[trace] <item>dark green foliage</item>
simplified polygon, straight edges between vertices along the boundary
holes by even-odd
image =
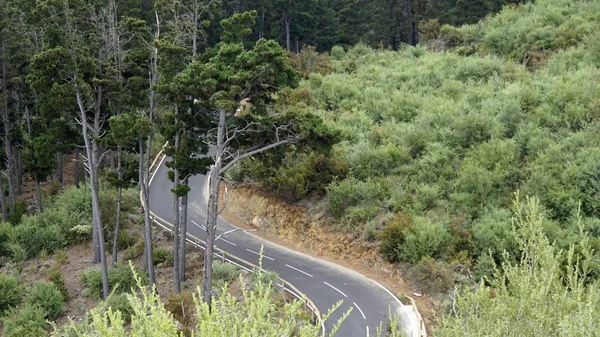
[[[136,282],[130,267],[128,264],[119,264],[114,268],[110,268],[108,274],[111,291],[117,294],[130,291],[135,288]],[[102,298],[102,280],[100,270],[93,268],[82,272],[81,277],[83,283],[88,290],[90,295],[98,298]],[[144,272],[136,267],[136,273],[141,277],[143,284],[147,283]]]
[[[223,263],[219,261],[215,261],[213,267],[213,275],[215,279],[225,282],[226,284],[230,283],[238,277],[239,273],[239,268],[232,264],[227,262]]]
[[[387,223],[379,235],[379,239],[381,240],[380,251],[383,256],[390,262],[397,262],[401,260],[402,252],[402,248],[405,242],[407,232],[413,228],[413,220],[411,215],[407,214],[398,214]]]
[[[194,317],[194,299],[192,294],[188,291],[184,291],[180,294],[173,292],[170,293],[166,304],[165,305],[165,309],[169,311],[177,321],[183,325],[184,331],[186,335],[193,329]]]
[[[453,287],[455,283],[454,272],[445,262],[433,259],[433,258],[427,256],[422,258],[421,258],[414,268],[415,278],[421,288],[425,290],[428,293],[445,293]]]
[[[130,302],[128,298],[128,293],[121,293],[119,294],[113,293],[105,300],[103,304],[99,304],[107,309],[109,308],[115,311],[119,311],[123,318],[126,323],[130,322],[131,316],[133,313],[133,309]]]
[[[168,249],[157,248],[153,249],[153,263],[156,265],[160,264],[169,265],[173,263],[173,254],[172,250]]]
[[[46,320],[46,313],[40,306],[33,304],[25,304],[10,311],[7,317],[3,318],[4,329],[3,336],[10,337],[42,337],[47,335],[46,328],[47,327]]]
[[[65,302],[69,300],[70,297],[64,281],[64,278],[60,270],[59,265],[55,264],[49,268],[46,272],[47,277],[52,283],[61,293]]]
[[[38,306],[43,310],[45,319],[54,320],[63,312],[65,300],[61,292],[54,284],[43,282],[37,282],[28,290],[28,294],[25,299],[25,303],[32,306]]]
[[[21,303],[21,289],[16,278],[8,274],[0,273],[0,316],[4,314],[9,308],[15,307]]]
[[[389,195],[388,187],[384,180],[376,179],[371,179],[363,182],[355,178],[350,178],[338,182],[334,182],[330,185],[328,190],[329,198],[328,208],[331,215],[337,218],[341,218],[346,210],[353,207],[356,212],[356,207],[364,208],[365,207],[378,205],[380,201]]]

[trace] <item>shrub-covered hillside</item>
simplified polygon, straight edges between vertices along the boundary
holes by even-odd
[[[328,213],[333,226],[354,232],[361,231],[368,240],[382,240],[382,253],[391,261],[433,263],[426,256],[447,262],[459,260],[480,275],[490,275],[492,263],[487,251],[499,263],[504,249],[515,259],[520,251],[510,223],[514,193],[519,190],[522,196],[537,196],[548,219],[544,224],[544,232],[563,249],[580,240],[574,217],[580,203],[585,228],[592,236],[592,245],[600,246],[600,200],[599,196],[600,139],[598,118],[600,114],[600,43],[597,38],[600,31],[600,3],[593,1],[540,1],[536,3],[506,8],[498,15],[473,26],[466,26],[454,31],[463,42],[458,51],[432,52],[422,47],[407,47],[399,52],[373,50],[361,44],[347,51],[337,47],[331,51],[330,72],[324,71],[322,59],[319,73],[308,74],[301,90],[288,100],[298,108],[305,107],[320,114],[329,126],[339,132],[340,139],[331,156],[308,153],[287,153],[278,169],[267,169],[260,163],[246,163],[246,172],[262,180],[264,186],[291,199],[298,199],[314,190],[313,181],[327,182]],[[535,71],[522,64],[521,54],[529,50],[546,52],[548,58]],[[479,51],[470,56],[460,55],[467,47]],[[265,160],[271,164],[275,159],[270,157]]]

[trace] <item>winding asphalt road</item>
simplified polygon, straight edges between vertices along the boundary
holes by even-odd
[[[246,261],[258,265],[258,253],[263,245],[263,268],[277,273],[280,277],[293,285],[310,299],[324,315],[336,303],[342,300],[343,304],[331,316],[324,324],[327,332],[349,308],[353,309],[338,331],[335,337],[353,337],[376,336],[376,330],[383,321],[384,331],[390,312],[400,318],[400,322],[409,336],[412,336],[410,311],[408,306],[404,306],[400,301],[382,286],[358,273],[337,265],[282,247],[243,231],[219,218],[217,236],[222,235],[216,242],[216,246],[229,254],[235,255],[245,261],[235,261],[243,265]],[[206,225],[207,176],[199,175],[190,179],[191,192],[188,198],[188,237],[194,241],[206,239],[205,225]],[[166,158],[162,157],[150,181],[150,209],[163,222],[173,223],[173,206],[172,183],[167,177]]]

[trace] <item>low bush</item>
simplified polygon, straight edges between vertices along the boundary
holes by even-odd
[[[0,273],[0,316],[10,308],[15,307],[21,303],[21,292],[20,287],[16,278],[10,275]]]
[[[67,250],[61,249],[56,251],[55,250],[54,258],[55,262],[60,265],[61,265],[65,264],[68,260],[68,255],[66,251]]]
[[[329,195],[328,210],[332,216],[339,219],[343,216],[348,208],[359,205],[364,206],[367,204],[378,204],[389,196],[389,192],[388,187],[385,181],[380,179],[370,179],[366,181],[361,181],[354,178],[349,178],[342,181],[332,183],[328,188]]]
[[[163,263],[166,265],[171,265],[173,261],[173,254],[172,250],[168,249],[159,248],[155,248],[153,251],[153,261],[154,265],[157,265]]]
[[[3,318],[4,328],[3,337],[38,337],[47,336],[46,312],[39,306],[32,304],[25,304],[10,311],[7,317]]]
[[[46,272],[46,274],[49,279],[60,292],[63,296],[64,300],[67,301],[69,300],[69,296],[68,291],[65,284],[63,275],[62,274],[58,265],[53,265],[53,266],[49,268]]]
[[[136,281],[129,265],[125,264],[119,264],[114,268],[109,269],[108,274],[111,291],[117,294],[131,291],[136,285]],[[101,298],[103,294],[101,270],[94,268],[84,271],[81,275],[81,279],[91,296],[98,298]],[[145,277],[145,273],[138,268],[134,268],[144,284],[148,283]]]
[[[39,306],[44,312],[44,317],[50,320],[54,320],[63,312],[64,306],[64,298],[59,289],[51,283],[41,282],[36,282],[29,291],[29,293],[25,300],[26,305],[27,304]]]
[[[387,223],[379,235],[379,239],[381,240],[380,253],[390,262],[396,262],[400,261],[402,254],[402,248],[406,239],[406,233],[413,227],[413,217],[409,214],[398,214]]]
[[[173,316],[183,327],[183,331],[186,336],[191,332],[194,326],[195,307],[193,295],[189,291],[185,291],[180,294],[173,292],[169,294],[168,300],[165,306],[165,309],[170,312]]]
[[[132,260],[137,258],[143,255],[144,251],[144,240],[140,239],[137,243],[123,251],[122,256],[123,260]]]
[[[239,274],[239,268],[231,263],[226,262],[224,263],[220,261],[215,261],[213,265],[213,275],[215,279],[223,281],[227,283],[231,283]]]
[[[116,294],[113,293],[106,299],[102,305],[106,309],[110,308],[114,311],[118,311],[121,313],[122,317],[125,322],[130,322],[133,313],[133,309],[129,300],[126,293]]]
[[[427,256],[422,258],[414,268],[415,278],[421,288],[430,293],[442,293],[451,289],[454,285],[454,273],[448,265],[442,261],[437,261],[430,257]]]
[[[415,218],[414,224],[411,230],[406,234],[404,243],[401,254],[402,259],[412,263],[416,263],[426,256],[437,258],[441,257],[446,247],[445,246],[450,239],[450,235],[447,226],[441,223],[433,223],[425,218]]]
[[[124,250],[135,245],[139,239],[139,237],[125,230],[121,230],[119,233],[117,240],[117,248],[120,250]]]
[[[12,230],[12,225],[8,222],[0,222],[0,257],[5,256],[10,256],[11,252],[8,246],[10,234]]]

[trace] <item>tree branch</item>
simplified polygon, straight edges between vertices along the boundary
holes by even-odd
[[[221,175],[229,169],[238,162],[250,156],[263,152],[281,145],[294,143],[302,139],[302,137],[293,137],[295,138],[284,139],[263,147],[257,149],[251,150],[245,152],[240,154],[236,157],[219,171],[219,175]]]

